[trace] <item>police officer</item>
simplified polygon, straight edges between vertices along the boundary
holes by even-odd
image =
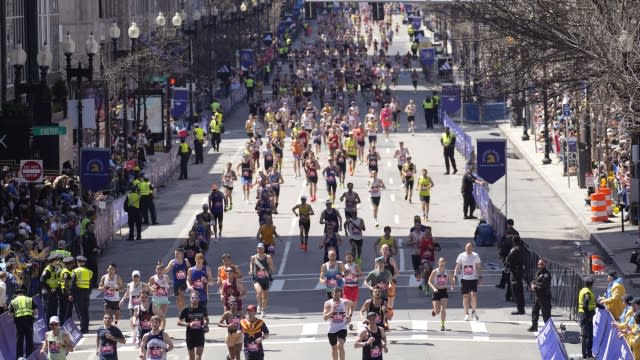
[[[40,278],[42,298],[45,309],[46,319],[58,314],[58,301],[59,279],[58,267],[62,258],[60,254],[52,254],[47,259],[47,265],[43,270]]]
[[[124,209],[128,214],[128,219],[129,233],[128,240],[133,240],[134,238],[135,229],[137,228],[137,235],[136,239],[139,240],[141,239],[141,228],[142,224],[140,206],[140,191],[138,188],[132,187],[125,200],[125,205]]]
[[[194,164],[203,164],[203,145],[206,137],[205,130],[201,128],[199,124],[195,124],[195,127],[193,133],[194,137],[195,159]]]
[[[91,281],[94,275],[93,272],[85,267],[87,260],[84,256],[78,256],[76,259],[78,267],[72,271],[70,286],[71,286],[72,295],[71,299],[73,299],[76,311],[80,319],[80,328],[82,333],[84,334],[88,333],[89,321],[89,306],[91,289],[90,286]]]
[[[59,316],[61,324],[64,324],[66,320],[72,317],[73,302],[68,299],[71,294],[71,283],[72,271],[74,267],[74,257],[69,256],[62,259],[63,266],[59,274],[58,280],[59,282],[59,289],[58,293],[59,297]]]
[[[584,359],[593,358],[592,352],[593,336],[593,316],[595,315],[596,303],[596,297],[591,288],[594,284],[595,278],[590,276],[585,279],[585,286],[579,291],[578,298],[578,312],[580,317],[580,321],[582,342],[582,354]]]
[[[437,92],[434,92],[432,97],[433,103],[433,111],[432,113],[433,123],[436,124],[439,122],[439,113],[440,97]]]
[[[219,147],[221,140],[221,136],[223,125],[222,118],[222,114],[219,112],[215,112],[212,116],[209,126],[209,128],[211,135],[211,143],[214,151],[219,151]]]
[[[432,97],[428,95],[427,95],[424,100],[422,104],[422,105],[424,112],[426,127],[426,129],[433,128],[433,115],[432,115],[434,108],[434,102]]]
[[[28,356],[32,352],[33,346],[33,322],[37,319],[38,313],[37,305],[33,302],[31,298],[25,295],[23,288],[17,288],[15,291],[15,298],[10,302],[9,311],[14,318],[14,322],[16,327],[16,334],[17,338],[16,347],[16,357],[19,358]],[[26,352],[25,349],[25,341],[26,343]]]
[[[525,315],[524,304],[523,286],[522,282],[523,278],[524,258],[524,250],[522,246],[522,241],[518,235],[517,235],[512,238],[513,245],[505,260],[510,272],[510,287],[512,291],[513,298],[516,304],[516,310],[511,313],[513,315]]]
[[[265,85],[269,85],[270,83],[270,79],[271,67],[269,63],[268,63],[263,67],[264,75],[264,83]]]
[[[180,157],[180,171],[179,180],[188,178],[187,171],[188,161],[192,151],[184,138],[182,138],[179,146],[179,150],[177,156]]]
[[[57,243],[57,248],[49,252],[50,255],[58,254],[61,255],[61,259],[72,255],[70,251],[66,250],[66,241],[60,239]]]
[[[514,223],[513,219],[508,219],[506,225],[506,229],[502,240],[499,244],[499,255],[504,265],[507,256],[513,246],[512,240],[515,235],[519,236],[519,232],[513,227]],[[503,289],[507,286],[506,297],[506,301],[510,301],[511,295],[511,290],[509,284],[509,274],[508,267],[505,265],[502,272],[500,282],[495,286],[498,288]]]
[[[531,332],[537,332],[539,315],[540,311],[542,312],[543,320],[545,323],[551,316],[551,274],[546,267],[546,263],[543,259],[539,259],[537,263],[538,270],[531,284],[531,288],[535,295],[535,301],[532,310],[532,324],[528,331]]]
[[[450,166],[453,167],[453,174],[457,174],[457,168],[454,155],[455,146],[456,142],[456,138],[455,134],[451,133],[449,127],[445,127],[445,131],[442,135],[440,141],[443,148],[443,152],[446,170],[445,175],[448,175],[450,172]]]
[[[144,176],[143,180],[139,182],[138,186],[140,198],[140,207],[143,223],[144,224],[149,225],[149,213],[151,213],[151,222],[154,226],[158,224],[156,214],[156,210],[155,205],[153,201],[154,195],[154,186],[150,182],[148,177]]]
[[[214,113],[221,110],[221,106],[220,102],[216,99],[213,99],[212,103],[211,104],[211,109],[212,113]]]

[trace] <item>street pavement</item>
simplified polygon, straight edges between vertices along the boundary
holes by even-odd
[[[505,302],[503,291],[493,286],[499,281],[500,263],[495,247],[475,248],[482,258],[485,277],[479,289],[479,321],[464,322],[459,289],[451,293],[446,332],[440,332],[438,319],[430,317],[430,300],[419,291],[411,270],[410,253],[402,247],[397,257],[401,273],[394,317],[389,335],[390,344],[387,359],[423,358],[428,359],[510,359],[516,356],[520,359],[539,359],[535,335],[525,331],[530,324],[530,294],[526,292],[527,316],[511,316],[514,304]],[[279,214],[274,216],[274,223],[283,238],[276,248],[274,281],[265,320],[273,335],[265,342],[266,358],[282,358],[299,353],[310,359],[327,359],[331,354],[326,338],[327,325],[321,320],[322,305],[327,295],[317,281],[323,254],[318,246],[323,227],[317,222],[326,196],[324,182],[318,182],[318,201],[311,204],[317,214],[312,222],[309,252],[304,253],[298,247],[297,220],[289,210],[306,191],[301,179],[293,178],[291,154],[287,150],[283,172],[285,182],[281,191]],[[380,205],[380,229],[373,226],[372,212],[366,189],[367,173],[365,166],[359,166],[353,177],[347,176],[363,200],[359,212],[367,226],[362,267],[365,273],[373,268],[373,241],[382,235],[382,227],[389,225],[401,245],[406,240],[413,216],[420,213],[418,198],[415,193],[413,205],[406,202],[393,153],[399,141],[404,141],[419,169],[427,168],[436,186],[432,189],[430,221],[435,239],[442,245],[441,253],[452,270],[457,255],[472,238],[478,220],[463,220],[460,186],[464,167],[463,159],[457,154],[458,175],[445,175],[440,140],[442,128],[425,132],[421,110],[417,115],[418,132],[414,137],[406,132],[406,118],[402,117],[401,128],[386,141],[379,133],[378,150],[382,158],[379,174],[387,186]],[[144,228],[141,241],[126,242],[127,228],[111,244],[100,258],[101,276],[109,263],[117,263],[119,274],[128,280],[132,270],[141,270],[143,280],[152,275],[157,262],[167,263],[174,249],[186,236],[195,216],[206,199],[211,182],[219,181],[225,162],[239,163],[244,142],[243,127],[248,111],[242,106],[225,119],[226,133],[219,153],[215,153],[207,146],[203,165],[189,165],[189,180],[172,181],[159,190],[156,204],[160,225]],[[509,216],[516,219],[516,225],[525,239],[532,238],[545,249],[569,252],[575,251],[575,241],[584,241],[575,218],[564,210],[561,202],[522,156],[512,156],[509,165]],[[215,268],[220,262],[220,255],[228,252],[246,275],[249,258],[255,251],[258,220],[251,204],[241,201],[240,184],[236,184],[233,211],[226,213],[222,240],[212,244],[207,256],[208,263]],[[177,313],[174,305],[169,306],[167,329],[177,347],[167,359],[182,359],[187,356],[183,329],[176,326]],[[208,335],[204,358],[222,358],[226,352],[223,329],[213,328]],[[404,106],[410,98],[421,104],[427,84],[422,84],[417,94],[413,92],[408,74],[403,74],[395,92]],[[68,359],[95,359],[95,336],[88,333]],[[92,332],[101,324],[102,300],[96,290],[91,301]],[[212,322],[217,322],[223,310],[217,296],[212,289],[208,308]],[[399,37],[395,38],[390,53],[405,53],[408,46],[406,28],[402,26]],[[553,309],[555,323],[566,323],[571,334],[575,335],[578,328],[563,312]],[[352,349],[356,330],[350,331],[347,343],[347,359],[360,358],[361,350]],[[137,352],[131,343],[119,348],[119,359],[137,359]],[[483,136],[497,131],[486,126],[468,130]],[[251,284],[245,281],[249,294],[243,303],[254,303],[255,299]],[[579,353],[579,344],[566,344],[569,353]],[[120,327],[130,336],[128,321],[120,320]],[[322,166],[326,166],[327,156],[323,151],[319,160]],[[366,298],[366,289],[360,292],[360,305]],[[348,244],[342,244],[341,252],[348,250]],[[496,184],[491,192],[502,192]],[[344,204],[338,203],[337,207],[342,213]],[[509,145],[510,152],[517,155],[517,151]]]

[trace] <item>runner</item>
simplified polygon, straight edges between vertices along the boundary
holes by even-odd
[[[342,150],[343,149],[338,149],[335,154],[335,161],[338,171],[338,176],[340,183],[341,187],[344,188],[344,183],[346,175],[346,170],[347,158]]]
[[[258,254],[251,256],[249,263],[249,273],[253,278],[254,285],[258,306],[257,310],[263,318],[264,316],[265,310],[268,304],[268,298],[270,285],[272,281],[272,273],[275,268],[271,256],[265,252],[265,246],[262,242],[257,245],[257,253]]]
[[[150,301],[150,291],[145,290],[140,293],[140,304],[134,308],[133,317],[133,329],[138,328],[136,348],[140,347],[143,349],[142,345],[142,337],[152,330],[152,323],[151,321],[152,317],[157,317],[161,319],[160,328],[164,328],[165,322],[164,314],[161,309]]]
[[[411,205],[412,199],[414,183],[414,175],[416,171],[415,164],[411,162],[411,156],[407,156],[406,161],[402,167],[401,172],[402,177],[405,190],[405,198]]]
[[[310,150],[309,156],[306,160],[304,165],[306,176],[306,180],[308,184],[309,188],[309,194],[312,202],[316,200],[317,192],[318,170],[320,166],[318,162],[315,158],[314,153]]]
[[[376,145],[377,141],[377,130],[378,132],[377,124],[375,120],[374,110],[370,109],[368,114],[365,116],[366,124],[366,130],[368,138],[369,146],[371,147]]]
[[[413,137],[415,134],[415,120],[416,106],[412,98],[411,100],[410,98],[409,102],[405,108],[404,111],[407,115],[408,127],[408,132],[412,132],[411,133]]]
[[[351,312],[352,304],[350,300],[346,300],[342,298],[342,289],[337,287],[332,290],[332,297],[324,303],[323,319],[329,322],[328,337],[332,350],[332,360],[345,360],[345,354],[344,345],[347,335],[347,329],[348,325],[351,321]]]
[[[379,117],[380,117],[380,122],[383,129],[383,132],[385,136],[385,141],[389,142],[388,141],[389,135],[389,130],[393,124],[392,119],[392,112],[389,104],[385,104],[385,106],[381,109]]]
[[[358,155],[357,143],[355,138],[355,134],[351,133],[351,135],[347,135],[348,137],[344,143],[344,147],[346,154],[349,158],[349,173],[352,177],[355,171]]]
[[[185,259],[188,260],[190,264],[195,264],[195,256],[199,253],[203,253],[199,245],[196,241],[196,235],[197,235],[195,231],[190,231],[188,236],[185,242],[182,247],[184,250],[185,255]]]
[[[422,214],[423,220],[428,221],[429,219],[430,195],[430,191],[435,185],[432,179],[428,174],[427,169],[422,168],[422,173],[418,180],[418,185],[417,189],[419,196],[421,204]]]
[[[381,294],[384,299],[388,299],[388,292],[389,284],[393,281],[393,276],[390,271],[386,267],[385,260],[386,259],[382,256],[375,258],[375,269],[368,273],[365,279],[364,284],[369,290],[379,289],[381,290]]]
[[[196,241],[201,251],[204,253],[208,250],[212,233],[211,228],[211,223],[205,220],[201,212],[196,217],[192,229],[196,234]],[[203,203],[203,210],[208,213],[208,205]]]
[[[362,360],[382,360],[383,358],[382,352],[386,353],[388,352],[386,335],[384,328],[377,325],[375,321],[377,315],[375,312],[371,312],[367,314],[368,323],[366,329],[359,334],[358,338],[354,344],[354,348],[362,348]]]
[[[241,360],[240,356],[242,349],[243,338],[240,324],[241,320],[245,318],[243,312],[239,310],[236,302],[232,301],[228,303],[229,309],[224,312],[218,323],[219,327],[227,328],[227,334],[225,338],[225,343],[227,346],[229,353],[226,360]]]
[[[400,176],[401,179],[404,185],[404,179],[402,171],[404,165],[409,155],[409,150],[405,147],[404,146],[404,142],[400,141],[402,142],[399,142],[399,148],[395,150],[394,154],[394,158],[398,159],[397,160],[397,166]]]
[[[293,165],[294,171],[294,177],[296,178],[302,176],[301,168],[302,162],[302,156],[305,148],[303,147],[301,143],[297,138],[292,138],[291,149],[293,155],[294,161]]]
[[[211,191],[208,197],[208,206],[212,218],[211,225],[212,223],[214,242],[217,242],[220,237],[221,239],[221,234],[223,226],[223,218],[224,212],[228,210],[227,202],[226,198],[223,193],[218,190],[218,184],[214,183],[211,186]]]
[[[264,223],[259,228],[256,237],[258,243],[262,243],[265,247],[266,253],[273,256],[275,253],[275,240],[281,241],[280,237],[276,230],[276,228],[273,224],[272,216],[266,216]]]
[[[170,337],[160,326],[162,320],[158,315],[154,315],[150,318],[151,330],[143,336],[140,342],[140,358],[148,360],[166,360],[166,354],[172,350],[173,350],[174,346]]]
[[[320,154],[322,142],[322,132],[319,126],[319,124],[317,124],[312,130],[310,134],[312,139],[312,141],[315,146],[315,152]]]
[[[220,287],[221,294],[223,306],[225,311],[229,309],[229,302],[235,302],[238,309],[242,310],[242,299],[246,296],[247,292],[242,282],[241,278],[237,277],[234,267],[227,267],[225,270],[227,278],[223,281]]]
[[[378,162],[380,161],[381,157],[379,153],[377,152],[376,147],[375,145],[371,145],[369,149],[369,153],[367,154],[367,158],[368,168],[369,172],[376,171],[377,173],[378,169]]]
[[[449,284],[453,292],[455,282],[450,270],[446,270],[446,260],[441,256],[438,261],[438,266],[430,275],[428,279],[428,286],[432,289],[433,293],[432,303],[433,309],[431,313],[433,317],[440,314],[441,324],[441,331],[445,331],[446,311],[448,300],[447,285]]]
[[[211,268],[205,265],[204,264],[204,256],[201,252],[195,255],[195,265],[190,268],[187,273],[187,289],[191,292],[198,292],[199,298],[200,306],[206,308],[208,301],[208,286],[213,284],[213,278]]]
[[[360,311],[360,316],[364,324],[368,325],[371,320],[369,318],[369,314],[372,313],[376,314],[375,321],[375,325],[382,327],[386,330],[388,330],[387,313],[388,313],[387,304],[387,300],[382,297],[382,290],[378,288],[374,288],[372,292],[371,298],[367,299],[363,304]]]
[[[330,226],[325,226],[325,233],[323,239],[321,240],[319,248],[324,248],[324,257],[323,262],[329,261],[328,253],[331,249],[335,250],[338,260],[340,259],[339,252],[339,248],[342,243],[342,239],[340,235],[334,230],[337,228]]]
[[[308,243],[310,226],[311,222],[310,220],[310,216],[314,215],[314,212],[310,205],[307,202],[307,196],[302,195],[300,199],[301,203],[296,205],[292,208],[292,211],[299,219],[298,223],[300,231],[300,248],[306,252],[308,248]]]
[[[243,275],[238,265],[234,264],[231,260],[231,254],[226,253],[221,256],[222,264],[218,267],[217,272],[217,284],[219,288],[220,300],[224,305],[224,295],[222,290],[222,286],[223,282],[228,278],[226,270],[228,268],[234,268],[235,278],[240,281],[243,277]]]
[[[122,332],[118,327],[113,325],[113,316],[109,314],[103,314],[103,325],[97,329],[96,336],[96,354],[99,360],[118,360],[117,351],[117,343],[125,344],[126,340]]]
[[[185,306],[184,297],[184,293],[187,288],[187,272],[191,265],[189,261],[184,256],[184,251],[181,247],[174,250],[174,258],[167,265],[164,270],[164,273],[171,273],[173,282],[174,296],[176,300],[176,304],[179,314]]]
[[[243,190],[243,198],[246,202],[250,203],[250,194],[251,188],[253,181],[253,167],[251,161],[251,156],[244,156],[241,162],[238,164],[237,169],[240,173],[241,177],[241,182]]]
[[[243,335],[243,339],[245,360],[263,360],[264,358],[263,340],[267,339],[269,335],[269,331],[264,321],[256,317],[257,309],[255,305],[249,305],[247,308],[247,317],[241,320],[240,324]]]
[[[372,205],[373,211],[373,215],[375,227],[379,227],[378,218],[377,219],[379,205],[381,198],[381,190],[387,189],[386,188],[384,183],[381,178],[377,178],[377,171],[370,171],[370,177],[368,181],[368,188]]]
[[[344,281],[343,277],[345,272],[345,268],[343,263],[337,260],[337,255],[335,250],[328,250],[328,261],[321,265],[319,281],[325,285],[325,289],[327,293],[327,298],[331,300],[332,296],[333,289],[338,288],[342,289],[344,285]]]
[[[199,297],[197,293],[192,293],[190,296],[190,306],[181,310],[178,318],[177,325],[186,327],[186,332],[185,339],[189,357],[189,360],[201,360],[205,343],[205,333],[209,331],[209,319],[206,307],[200,307]]]
[[[107,314],[113,315],[115,319],[115,324],[117,325],[120,318],[120,292],[124,287],[122,279],[116,272],[116,265],[113,263],[108,265],[107,273],[101,277],[98,289],[103,292],[104,298],[104,313]]]
[[[478,321],[479,319],[476,313],[477,305],[477,288],[482,279],[481,259],[477,253],[473,251],[473,244],[470,242],[465,245],[465,251],[459,254],[456,260],[456,264],[454,272],[454,276],[455,278],[460,271],[461,275],[461,292],[463,296],[463,306],[465,314],[464,321],[474,320]],[[470,318],[468,313],[469,305],[471,305],[472,312]]]
[[[74,351],[74,346],[68,333],[62,329],[58,316],[50,316],[49,325],[50,331],[45,332],[42,346],[39,352],[40,356],[45,356],[47,360],[66,360],[66,354]],[[26,359],[23,357],[19,357],[19,359]],[[30,348],[28,352],[32,352]]]
[[[329,157],[331,158],[333,157],[335,152],[340,146],[341,145],[340,136],[336,131],[334,128],[331,128],[328,135],[327,140],[327,144],[329,151]]]
[[[279,204],[280,188],[281,184],[284,184],[284,180],[279,170],[275,167],[269,167],[271,168],[266,168],[268,173],[269,182],[271,189],[273,193],[273,202],[275,213],[277,213],[277,209]]]
[[[388,319],[391,320],[393,316],[394,312],[393,312],[397,286],[397,278],[400,273],[399,268],[391,250],[390,246],[387,244],[383,244],[380,248],[380,252],[381,256],[385,259],[385,269],[391,273],[392,277],[392,281],[389,282],[388,294]]]
[[[428,284],[428,280],[434,267],[435,257],[436,251],[440,251],[441,249],[440,245],[433,240],[432,233],[432,229],[430,226],[426,226],[418,245],[420,262],[420,277],[422,280],[419,289],[423,290],[426,296],[430,296],[430,292],[431,290]],[[424,282],[424,286],[423,288],[422,282]]]
[[[326,209],[321,212],[319,223],[325,225],[324,231],[326,234],[327,228],[332,227],[334,228],[334,232],[339,232],[342,227],[343,220],[338,210],[335,209],[331,200],[325,200]]]
[[[263,169],[270,171],[268,170],[274,167],[274,153],[271,142],[267,142],[265,148],[262,152],[263,158]]]
[[[397,254],[399,249],[396,237],[391,236],[391,227],[386,225],[383,229],[384,234],[376,240],[373,246],[374,254],[378,253],[381,246],[385,245],[389,246],[392,254]]]
[[[339,170],[335,163],[333,158],[329,158],[328,162],[328,166],[323,169],[322,174],[325,179],[327,190],[328,196],[331,201],[335,201],[337,186],[337,177],[339,173]]]
[[[426,231],[427,227],[421,224],[421,220],[419,214],[414,217],[414,226],[410,228],[407,245],[408,247],[413,248],[413,252],[411,256],[412,260],[412,265],[414,269],[414,275],[417,281],[421,279],[421,275],[420,270],[421,266],[420,249],[419,245],[425,231]]]
[[[127,284],[127,289],[119,303],[121,308],[123,303],[128,298],[128,305],[130,321],[130,327],[133,333],[136,334],[136,325],[134,321],[134,315],[135,307],[142,303],[141,298],[142,291],[149,292],[148,285],[140,281],[140,273],[137,269],[132,272],[132,281]],[[137,343],[138,339],[137,335],[132,337],[132,343]]]
[[[275,196],[273,192],[267,182],[266,178],[261,181],[261,185],[258,189],[257,199],[258,199],[254,208],[258,216],[259,224],[261,225],[265,223],[273,214],[278,214],[274,207],[273,198]]]
[[[358,301],[359,295],[359,287],[358,280],[362,278],[363,276],[361,269],[358,263],[354,262],[354,257],[352,251],[348,251],[345,253],[344,272],[344,277],[343,298],[351,301],[351,314],[354,311]],[[352,321],[349,325],[349,330],[353,330],[353,324]]]
[[[340,200],[345,202],[345,211],[344,209],[345,217],[345,221],[357,215],[357,209],[361,201],[359,195],[355,192],[353,190],[354,185],[351,182],[347,184],[347,191],[341,195]]]
[[[357,153],[360,165],[361,163],[362,165],[364,158],[365,136],[362,123],[358,123],[354,129],[352,131],[352,135],[355,139],[357,144]]]
[[[159,306],[162,311],[163,315],[167,313],[168,305],[170,303],[168,297],[170,287],[169,282],[169,278],[164,272],[164,268],[161,263],[156,266],[156,274],[150,277],[148,283],[153,295],[152,298],[153,303]]]

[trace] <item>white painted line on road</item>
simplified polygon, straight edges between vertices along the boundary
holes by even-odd
[[[411,335],[412,340],[413,339],[428,339],[429,337],[426,333],[428,330],[428,324],[426,320],[412,320],[411,323],[411,329],[415,332],[423,332],[426,334],[415,334]]]
[[[284,284],[286,280],[280,279],[274,279],[269,289],[269,291],[279,291],[283,290]]]
[[[417,280],[416,280],[415,276],[410,276],[409,279],[409,283],[408,287],[412,288],[416,288],[422,284],[421,281]]]
[[[314,290],[324,290],[326,288],[325,284],[321,283],[323,282],[318,281],[318,283],[316,285]]]
[[[475,341],[479,341],[477,340],[484,341],[489,340],[488,332],[485,323],[477,321],[471,321],[470,324],[471,329],[473,334],[474,334],[473,339]],[[482,336],[474,335],[476,334],[482,334]]]
[[[390,198],[392,202],[395,202],[396,200],[396,198],[394,194],[390,194]]]
[[[318,333],[319,325],[321,324],[316,323],[313,323],[309,324],[304,324],[302,328],[301,335],[302,336],[299,340],[299,342],[315,342],[317,338],[313,337]]]
[[[386,148],[386,153],[390,153],[391,152],[391,148]]]
[[[387,164],[388,167],[391,167],[392,165],[391,161],[388,161]]]
[[[399,215],[395,214],[394,215],[394,222],[397,226],[400,222],[400,220]]]
[[[278,275],[283,275],[289,253],[291,246],[291,241],[287,241],[285,247],[283,254],[282,260],[278,271]]]
[[[389,184],[393,185],[394,183],[393,179],[391,178],[389,178]]]
[[[405,250],[403,246],[403,240],[400,238],[398,238],[397,241],[399,253],[398,252],[399,262],[399,270],[400,272],[404,271],[405,267]]]

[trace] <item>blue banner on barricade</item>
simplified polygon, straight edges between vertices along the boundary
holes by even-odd
[[[506,139],[477,139],[477,173],[481,178],[491,184],[494,183],[506,175]]]
[[[545,325],[537,335],[537,341],[541,356],[542,359],[566,360],[569,358],[560,339],[560,337],[555,327],[552,319],[548,319]]]
[[[599,359],[633,360],[633,354],[628,344],[625,339],[621,337],[617,327],[612,325],[614,318],[607,310],[597,308],[593,320],[593,336],[592,353]]]
[[[606,339],[610,331],[611,324],[614,319],[611,314],[607,311],[602,309],[597,308],[595,314],[593,318],[593,334],[592,353],[595,357],[599,355],[606,345]]]
[[[32,298],[38,309],[38,316],[36,320],[33,325],[33,333],[34,331],[33,339],[35,344],[42,343],[44,340],[46,331],[48,331],[48,326],[44,308],[40,294]]]
[[[611,326],[609,329],[609,335],[606,342],[606,346],[603,350],[601,347],[602,356],[598,358],[606,359],[627,360],[634,360],[634,356],[627,342],[623,337],[619,336],[620,334],[616,326]]]
[[[72,319],[67,319],[65,323],[64,323],[62,327],[64,331],[68,333],[70,337],[70,339],[74,346],[78,344],[83,337],[82,333],[78,327]]]
[[[0,337],[0,354],[6,359],[16,359],[16,331],[13,319],[11,315],[7,312],[3,313],[5,314],[0,315],[0,334],[3,334]]]

